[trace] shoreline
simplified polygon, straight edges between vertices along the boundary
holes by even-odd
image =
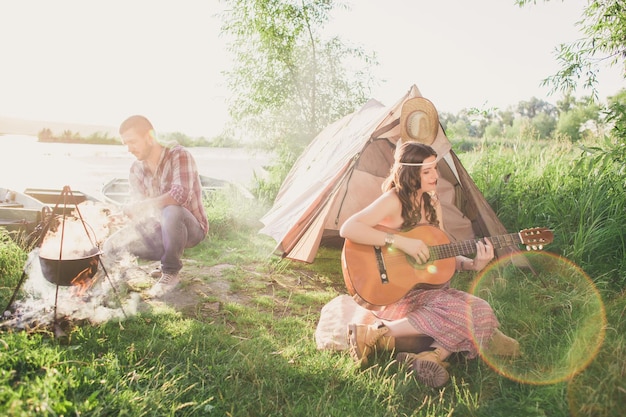
[[[123,145],[71,144],[38,142],[36,137],[26,137],[18,135],[0,136],[0,145],[5,151],[0,162],[0,177],[3,181],[0,186],[22,192],[28,188],[62,190],[64,186],[69,186],[74,191],[79,191],[99,199],[102,199],[101,188],[113,178],[126,178],[134,158]],[[232,182],[249,189],[254,177],[267,175],[264,167],[272,161],[269,156],[238,148],[217,148],[191,147],[188,149],[196,160],[200,174],[215,178]]]

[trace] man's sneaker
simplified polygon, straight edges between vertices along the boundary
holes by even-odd
[[[179,284],[180,280],[177,274],[162,273],[161,277],[157,283],[148,291],[148,295],[152,297],[159,297],[163,295],[167,292],[174,288]]]
[[[160,278],[162,274],[161,268],[160,267],[156,267],[156,268],[152,270],[149,274],[152,278]]]

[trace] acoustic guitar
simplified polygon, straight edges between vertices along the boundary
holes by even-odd
[[[376,310],[399,300],[418,284],[438,285],[446,282],[454,275],[457,255],[468,255],[476,253],[476,240],[468,240],[451,243],[446,234],[439,228],[429,225],[420,225],[407,232],[400,232],[376,225],[376,229],[402,236],[420,239],[429,247],[430,256],[428,262],[424,264],[417,263],[414,258],[391,246],[380,247],[355,243],[346,238],[342,252],[342,269],[345,283],[348,291],[360,305],[372,310]],[[539,250],[553,241],[553,232],[546,228],[532,228],[523,230],[518,233],[489,237],[495,249],[524,244],[527,250]]]

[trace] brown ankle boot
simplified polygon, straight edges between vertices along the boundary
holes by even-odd
[[[413,353],[403,352],[398,353],[396,359],[399,363],[407,365],[417,380],[430,387],[440,387],[449,381],[449,374],[446,368],[449,366],[449,362],[441,361],[439,351],[436,349],[431,351],[425,351],[417,354]]]
[[[388,332],[388,328],[379,322],[369,325],[352,323],[348,324],[348,339],[350,354],[355,361],[362,366],[368,365],[368,356],[377,349],[379,342],[381,349],[389,345],[393,339],[392,337],[382,337]]]
[[[491,355],[500,356],[519,357],[521,354],[519,346],[519,342],[512,338],[505,335],[498,329],[496,329],[484,352]]]
[[[375,348],[378,351],[391,351],[395,349],[395,337],[391,336],[389,336],[385,334],[386,335],[383,335],[376,341]]]

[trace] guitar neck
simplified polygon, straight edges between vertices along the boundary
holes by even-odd
[[[470,255],[476,253],[477,240],[466,240],[464,241],[456,242],[428,247],[429,248],[432,260],[443,259],[453,257],[460,255]],[[513,233],[504,235],[489,237],[489,238],[495,249],[499,249],[507,247],[519,245],[522,241],[519,233]]]

